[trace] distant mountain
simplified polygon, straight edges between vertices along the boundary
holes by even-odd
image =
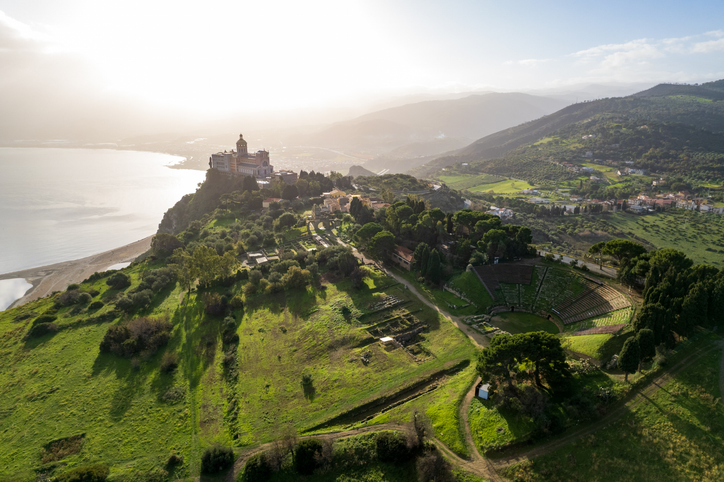
[[[701,130],[713,134],[724,133],[724,80],[698,85],[661,84],[628,97],[603,99],[571,105],[544,117],[488,135],[463,148],[442,157],[428,161],[424,166],[412,169],[408,172],[417,176],[424,176],[443,167],[461,162],[470,162],[504,157],[515,150],[533,144],[571,126],[593,122],[603,116],[609,116],[615,120],[647,123],[674,124],[685,127],[684,131]]]
[[[549,98],[517,93],[490,93],[478,95],[472,95],[459,99],[439,100],[419,102],[373,112],[350,120],[337,123],[319,132],[306,136],[303,143],[315,145],[377,154],[392,159],[432,155],[464,146],[474,139],[523,122],[551,113],[567,104],[563,101]]]
[[[377,174],[361,166],[355,165],[349,168],[348,176],[352,176],[354,178],[361,176],[374,176]]]

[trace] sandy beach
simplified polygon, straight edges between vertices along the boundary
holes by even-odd
[[[10,273],[0,274],[0,279],[24,278],[33,286],[22,298],[15,301],[8,309],[39,299],[55,291],[64,291],[69,284],[82,282],[95,272],[103,271],[114,264],[132,261],[150,249],[153,235],[121,247],[101,253],[75,260],[58,263],[51,265],[23,270]]]

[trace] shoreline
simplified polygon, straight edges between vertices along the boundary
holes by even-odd
[[[104,271],[110,266],[118,263],[131,262],[149,250],[154,234],[135,242],[110,250],[83,258],[8,273],[0,274],[0,280],[18,278],[22,278],[32,285],[28,292],[8,306],[6,310],[14,308],[46,296],[53,292],[65,290],[69,284],[82,282],[95,272]]]

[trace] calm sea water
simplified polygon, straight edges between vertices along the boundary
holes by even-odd
[[[185,194],[193,192],[206,175],[201,171],[172,169],[167,167],[181,161],[179,157],[157,153],[90,149],[32,148],[0,148],[0,274],[80,258],[122,246],[155,233],[164,213]]]

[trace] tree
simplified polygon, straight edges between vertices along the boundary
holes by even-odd
[[[494,336],[489,347],[480,353],[478,359],[478,371],[484,382],[491,384],[491,391],[495,391],[501,382],[507,382],[510,388],[514,389],[512,381],[533,378],[539,388],[545,388],[542,383],[544,378],[554,391],[564,388],[565,383],[570,377],[564,351],[561,345],[560,340],[551,334],[543,332],[536,332],[523,334]]]
[[[627,383],[628,374],[636,372],[639,366],[640,360],[640,349],[638,341],[635,337],[629,337],[624,344],[619,356],[617,367],[625,373],[625,380]]]
[[[396,246],[394,235],[388,231],[384,230],[379,232],[373,236],[369,243],[368,249],[372,256],[374,258],[378,260],[384,260],[388,258]]]
[[[624,266],[632,259],[647,252],[645,247],[637,243],[623,239],[615,239],[607,242],[601,251],[604,254],[613,256],[618,261],[619,265]]]
[[[282,277],[281,281],[285,288],[290,289],[295,289],[306,288],[311,282],[311,274],[309,270],[301,268],[297,266],[291,266],[288,270]]]
[[[641,361],[646,361],[652,359],[656,355],[655,344],[654,332],[649,329],[643,329],[638,332],[636,337],[639,345],[640,351],[640,355]]]
[[[374,236],[385,229],[379,224],[374,222],[370,222],[361,227],[355,234],[355,237],[364,245]]]
[[[279,217],[276,222],[280,229],[284,229],[288,228],[296,224],[297,218],[293,213],[287,212]]]
[[[283,199],[291,201],[297,198],[299,194],[298,195],[298,190],[296,186],[294,185],[285,185],[282,190],[281,196]]]
[[[602,241],[591,246],[588,251],[589,254],[595,257],[597,255],[598,255],[599,265],[599,269],[602,269],[602,252],[607,242],[603,241]]]
[[[294,456],[294,463],[296,471],[300,474],[305,475],[311,475],[317,466],[317,458],[321,455],[322,449],[322,443],[316,439],[306,439],[301,441],[297,444]]]
[[[159,233],[153,238],[151,246],[153,254],[158,257],[166,257],[172,254],[177,249],[183,247],[183,243],[174,236],[166,233]]]
[[[442,269],[440,257],[439,253],[436,249],[432,249],[430,253],[429,259],[427,265],[426,276],[432,283],[438,284],[441,282],[442,274]]]

